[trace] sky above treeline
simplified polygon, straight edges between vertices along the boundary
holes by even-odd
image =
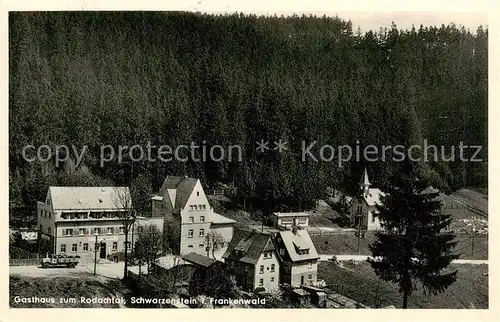
[[[427,26],[438,26],[454,23],[458,26],[462,26],[474,33],[481,24],[485,28],[488,23],[488,19],[487,15],[483,13],[459,12],[374,12],[358,12],[352,11],[350,12],[338,12],[337,15],[341,18],[348,20],[350,19],[353,24],[353,31],[359,26],[363,32],[370,30],[378,31],[379,28],[390,27],[392,21],[394,21],[398,29],[411,29],[413,24],[418,29],[420,25]]]
[[[329,16],[337,16],[345,20],[351,20],[355,32],[360,27],[363,33],[369,30],[377,31],[381,28],[390,27],[393,21],[399,29],[406,30],[410,30],[414,25],[417,30],[422,25],[425,27],[446,25],[453,23],[459,27],[463,26],[474,34],[479,26],[483,26],[483,28],[487,28],[488,24],[488,15],[484,12],[426,12],[404,11],[295,11],[293,12],[271,12],[267,13],[261,12],[242,12],[245,14],[268,15],[287,16],[295,14],[300,15],[314,15],[320,17],[324,15]],[[206,11],[208,13],[214,13],[216,12]],[[232,12],[223,12],[227,14]]]

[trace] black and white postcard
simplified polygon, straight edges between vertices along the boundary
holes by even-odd
[[[182,8],[114,9],[70,7],[17,9],[14,4],[5,11],[7,75],[5,109],[8,143],[1,152],[8,169],[4,209],[8,217],[8,293],[8,311],[24,308],[285,309],[331,314],[333,309],[369,310],[436,309],[485,310],[495,305],[490,299],[489,239],[488,136],[489,27],[488,5],[455,9],[450,1],[448,11],[358,8],[351,4],[351,10],[300,4],[298,9],[257,4],[255,10],[241,10],[234,5],[210,7],[200,2]]]

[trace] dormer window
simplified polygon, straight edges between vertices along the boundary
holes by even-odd
[[[298,254],[301,255],[305,255],[309,254],[309,249],[305,249],[297,251]]]

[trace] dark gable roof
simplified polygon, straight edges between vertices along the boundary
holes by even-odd
[[[223,257],[223,258],[247,263],[255,265],[263,251],[274,251],[275,249],[270,235],[254,231],[236,230],[230,243]],[[236,254],[237,251],[243,253]]]
[[[184,208],[198,180],[193,178],[172,176],[167,176],[159,192],[160,195],[164,197],[167,192],[166,189],[175,189],[176,191],[175,209],[178,210]]]
[[[199,266],[208,267],[218,261],[216,261],[216,260],[193,252],[190,253],[182,257],[183,260]]]

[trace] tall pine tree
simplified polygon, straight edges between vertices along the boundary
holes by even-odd
[[[438,192],[431,191],[423,180],[420,180],[419,168],[415,165],[408,162],[403,165],[400,174],[381,190],[386,194],[381,199],[382,204],[377,206],[378,212],[377,217],[381,220],[384,231],[376,233],[377,240],[370,246],[374,259],[370,264],[380,279],[395,283],[399,286],[399,290],[403,295],[403,309],[408,307],[408,298],[419,284],[427,295],[441,293],[455,281],[457,272],[446,271],[447,266],[459,256],[452,253],[452,249],[457,243],[453,241],[455,236],[445,231],[451,222],[451,216],[442,213],[440,201],[436,199]]]

